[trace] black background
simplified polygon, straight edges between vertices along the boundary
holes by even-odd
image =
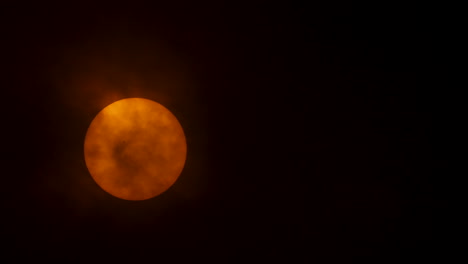
[[[116,3],[101,5],[91,2],[67,2],[26,6],[2,5],[2,117],[3,151],[1,239],[6,258],[84,262],[147,262],[204,260],[219,262],[271,261],[321,263],[397,263],[431,258],[436,221],[434,215],[437,203],[433,173],[441,164],[434,156],[432,121],[422,83],[421,68],[428,61],[423,19],[415,5],[361,5],[350,3],[243,1],[228,4],[217,1],[173,1],[169,3]],[[102,191],[91,178],[84,163],[82,148],[87,127],[98,111],[111,102],[126,97],[145,97],[162,103],[177,116],[185,130],[189,147],[186,167],[175,185],[162,195],[146,201],[134,202],[117,199]]]

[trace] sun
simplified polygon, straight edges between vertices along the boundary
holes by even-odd
[[[108,193],[116,197],[127,200],[145,200],[159,195],[169,189],[177,180],[185,165],[187,150],[186,138],[182,127],[176,117],[166,108],[160,104],[151,100],[140,98],[127,98],[115,102],[107,106],[98,113],[89,126],[84,140],[84,156],[87,168],[97,184]]]

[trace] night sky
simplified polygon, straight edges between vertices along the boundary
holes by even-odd
[[[425,97],[421,93],[421,66],[425,62],[420,20],[413,6],[358,5],[349,3],[304,3],[260,1],[216,1],[171,1],[159,4],[134,2],[103,5],[84,1],[24,6],[2,3],[0,9],[2,48],[2,167],[0,236],[2,240],[2,258],[87,263],[153,263],[203,260],[207,262],[308,263],[407,263],[429,256],[435,229],[434,211],[437,206],[433,173],[440,164],[434,156],[432,122]],[[188,154],[185,168],[178,180],[170,189],[158,197],[138,202],[117,199],[100,189],[88,173],[83,156],[84,137],[89,124],[97,113],[108,104],[126,97],[141,97],[157,101],[171,110],[183,126],[187,138]]]

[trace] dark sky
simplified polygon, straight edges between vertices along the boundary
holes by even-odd
[[[254,0],[228,4],[217,1],[172,1],[160,4],[138,3],[99,5],[93,2],[49,4],[37,3],[33,6],[15,6],[4,3],[0,10],[2,37],[2,138],[3,160],[0,234],[6,258],[20,259],[110,263],[130,261],[136,263],[171,259],[176,262],[200,259],[215,263],[256,261],[263,263],[278,260],[284,263],[334,263],[360,263],[369,259],[374,263],[399,263],[427,257],[435,232],[434,210],[437,206],[433,173],[440,165],[434,155],[432,123],[425,96],[421,94],[421,66],[425,63],[422,21],[415,6],[358,5],[349,3],[304,3],[260,1]],[[153,199],[138,202],[124,201],[108,195],[95,184],[87,171],[83,156],[83,142],[87,127],[98,111],[111,102],[125,97],[144,97],[162,103],[178,117],[187,135],[188,153],[186,166],[178,181],[167,192]]]

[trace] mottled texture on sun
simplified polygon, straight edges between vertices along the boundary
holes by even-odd
[[[187,149],[185,136],[182,128],[178,120],[170,111],[160,104],[150,100],[141,98],[129,98],[114,102],[100,111],[90,124],[86,136],[84,146],[84,153],[86,165],[92,177],[101,188],[112,195],[122,199],[131,200],[145,200],[156,196],[164,192],[174,184],[182,171],[185,163]]]

